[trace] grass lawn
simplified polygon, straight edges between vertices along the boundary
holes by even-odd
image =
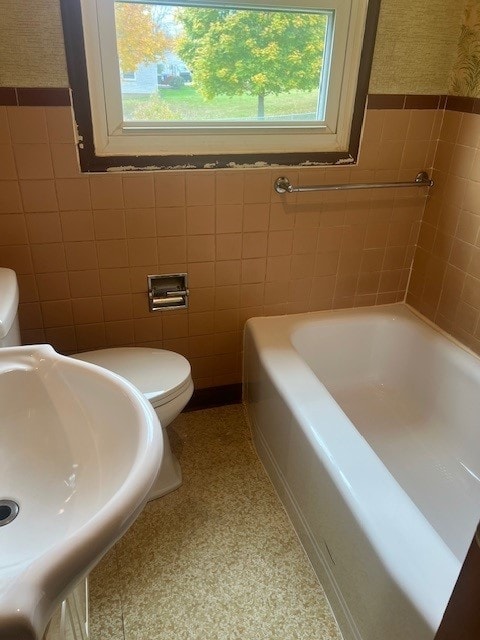
[[[177,89],[159,89],[158,94],[150,95],[137,95],[129,94],[123,95],[124,116],[126,120],[210,120],[255,118],[257,111],[257,97],[245,95],[239,96],[218,96],[206,102],[193,86],[185,86]],[[318,90],[311,91],[293,91],[275,95],[265,96],[265,116],[281,116],[293,114],[311,114],[315,112]]]

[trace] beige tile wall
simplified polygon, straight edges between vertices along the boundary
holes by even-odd
[[[480,115],[446,110],[435,159],[433,176],[436,183],[427,204],[416,251],[407,301],[440,326],[474,350],[480,353],[480,178]]]
[[[221,385],[240,381],[242,327],[247,317],[386,303],[403,300],[426,195],[419,189],[339,192],[277,196],[272,187],[275,178],[285,173],[292,182],[305,184],[402,180],[412,180],[419,170],[431,166],[442,113],[426,110],[368,111],[358,167],[202,171],[79,175],[69,108],[2,107],[0,111],[0,265],[15,268],[20,278],[22,336],[26,343],[48,341],[64,353],[120,345],[150,345],[176,350],[190,358],[197,386]],[[189,273],[191,295],[189,311],[150,313],[147,305],[146,274],[185,271]]]

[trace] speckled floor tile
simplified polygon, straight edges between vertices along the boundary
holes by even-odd
[[[236,405],[183,414],[169,427],[171,444],[181,463],[184,481],[178,490],[149,504],[133,526],[95,570],[90,577],[90,638],[96,640],[342,640],[329,605],[286,515],[253,449],[242,406]]]

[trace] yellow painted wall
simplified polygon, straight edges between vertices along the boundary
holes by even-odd
[[[450,74],[455,60],[461,21],[465,0],[382,0],[382,4],[370,85],[370,93],[385,93],[444,94],[448,92]]]
[[[0,0],[0,86],[39,87],[68,87],[68,79],[65,58],[59,0]]]
[[[408,93],[429,94],[446,93],[449,85],[449,79],[455,59],[462,12],[465,0],[383,0],[370,88],[371,93]],[[68,86],[59,5],[59,0],[0,0],[0,86],[14,86],[61,87]]]

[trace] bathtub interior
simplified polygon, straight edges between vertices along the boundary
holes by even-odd
[[[407,312],[402,314],[380,313],[354,317],[347,315],[301,322],[291,333],[291,341],[296,351],[324,385],[340,407],[458,559],[463,562],[480,513],[480,445],[477,430],[480,407],[478,359],[461,350],[442,335],[434,331],[413,315]]]

